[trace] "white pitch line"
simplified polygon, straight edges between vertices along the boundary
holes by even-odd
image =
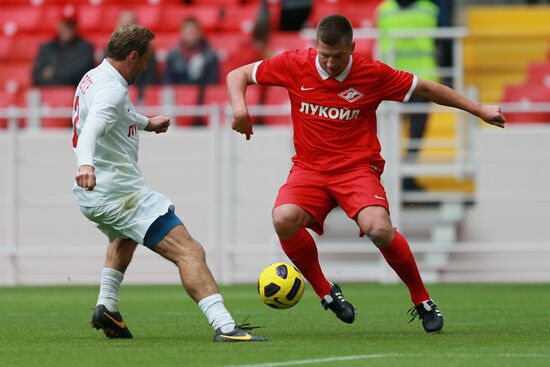
[[[390,355],[376,354],[372,354],[370,355],[356,355],[337,357],[324,358],[320,359],[299,360],[280,362],[275,362],[256,364],[241,365],[237,365],[225,366],[226,367],[275,367],[284,366],[303,365],[317,363],[326,363],[338,361],[342,361],[362,359],[367,359],[382,358]]]

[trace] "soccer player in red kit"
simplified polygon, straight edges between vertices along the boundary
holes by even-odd
[[[380,179],[384,166],[376,129],[376,109],[383,100],[407,102],[412,95],[422,97],[439,104],[462,109],[493,125],[504,127],[505,120],[500,107],[481,105],[443,85],[420,79],[408,72],[396,70],[385,64],[354,53],[353,31],[348,19],[339,15],[331,15],[322,19],[316,28],[317,49],[289,51],[268,59],[235,69],[227,77],[227,87],[233,111],[233,129],[250,139],[253,131],[244,96],[248,85],[253,83],[285,87],[288,91],[291,104],[295,151],[292,168],[285,184],[281,187],[272,212],[274,226],[284,251],[311,284],[325,309],[331,309],[343,322],[352,323],[357,315],[354,306],[345,299],[339,286],[326,280],[319,263],[316,245],[306,228],[310,228],[321,235],[326,215],[338,204],[358,225],[361,235],[366,234],[379,249],[388,263],[407,286],[414,306],[411,313],[419,316],[427,333],[439,332],[443,326],[443,317],[425,288],[407,241],[391,224],[388,201]]]

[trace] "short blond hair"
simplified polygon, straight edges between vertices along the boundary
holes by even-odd
[[[133,51],[137,51],[140,57],[145,54],[149,46],[149,43],[154,39],[155,35],[148,29],[142,26],[134,24],[130,24],[117,27],[110,37],[107,47],[106,56],[115,60],[120,61],[124,60]]]

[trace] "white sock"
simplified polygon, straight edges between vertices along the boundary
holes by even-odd
[[[110,268],[103,268],[100,284],[100,290],[96,306],[97,305],[102,304],[110,311],[115,313],[118,309],[117,307],[118,301],[118,290],[124,276],[124,274],[114,269]]]
[[[205,315],[207,317],[210,324],[214,330],[220,329],[224,333],[231,331],[235,328],[235,323],[229,312],[225,307],[223,299],[221,294],[214,294],[200,300],[198,304],[201,310]]]

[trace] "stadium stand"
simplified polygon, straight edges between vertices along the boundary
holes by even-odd
[[[213,47],[219,55],[224,74],[228,71],[223,62],[237,53],[243,43],[250,39],[250,32],[259,15],[261,0],[195,0],[189,1],[171,0],[4,0],[0,2],[0,90],[3,107],[16,102],[22,106],[29,106],[29,91],[43,105],[53,107],[71,107],[72,95],[67,88],[32,88],[31,74],[32,66],[40,45],[53,37],[56,32],[58,22],[62,15],[74,14],[78,22],[78,32],[94,45],[96,63],[101,62],[107,42],[121,10],[128,9],[135,11],[140,23],[150,28],[156,35],[153,45],[155,49],[158,71],[162,75],[167,53],[178,41],[181,21],[190,16],[198,18]],[[350,17],[355,26],[372,24],[375,8],[381,0],[353,1],[324,0],[316,2],[308,24],[314,25],[318,18],[329,13],[340,12]],[[171,101],[184,105],[195,105],[199,100],[198,88],[185,86],[169,87],[157,85],[146,89],[140,104],[161,106]],[[312,46],[312,42],[301,37],[297,32],[277,32],[280,5],[276,0],[267,2],[272,30],[268,54],[277,54],[285,50]],[[249,89],[247,97],[251,103],[287,103],[287,95],[277,88],[262,89],[254,86]],[[227,104],[225,86],[210,86],[204,90],[204,103]],[[71,125],[64,119],[48,118],[39,125],[43,128],[57,128]],[[371,55],[374,43],[369,40],[358,40],[356,48],[360,52]],[[178,126],[188,126],[194,123],[192,117],[181,117],[176,120]],[[277,117],[267,117],[264,121],[270,124],[288,123],[288,119]],[[136,103],[137,92],[131,87],[131,96]],[[0,123],[0,128],[6,126],[5,121]],[[21,125],[29,124],[25,119]]]
[[[177,85],[170,89],[173,90],[173,101],[179,106],[193,106],[197,104],[199,99],[199,87],[195,85]],[[176,126],[190,126],[194,124],[196,119],[192,116],[180,116],[176,118]]]
[[[39,89],[40,103],[41,106],[46,108],[59,107],[72,108],[72,104],[75,91],[75,87],[45,87]],[[41,126],[44,128],[71,128],[72,123],[70,118],[53,117],[51,118],[41,118]]]
[[[219,31],[223,32],[232,31],[239,31],[243,33],[251,33],[257,18],[259,9],[259,3],[257,4],[250,4],[238,6],[229,6],[224,8],[220,20],[219,27]]]
[[[543,86],[550,89],[550,60],[546,61],[530,63],[527,70],[527,75],[525,83],[529,85],[538,85]]]
[[[6,108],[11,106],[16,105],[16,94],[7,92],[8,91],[0,90],[0,108]],[[0,129],[5,128],[8,126],[8,119],[6,118],[0,118]]]
[[[500,101],[506,85],[522,83],[529,63],[545,60],[549,47],[550,23],[550,7],[546,6],[476,6],[468,9],[466,13],[466,22],[470,35],[465,41],[465,84],[478,88],[480,101],[488,103]]]
[[[537,84],[511,85],[505,87],[502,102],[515,102],[529,106],[529,102],[550,102],[550,89],[543,85]],[[507,112],[506,116],[509,123],[550,123],[550,112],[541,112],[523,111],[521,112]]]
[[[205,33],[213,32],[216,31],[220,21],[220,8],[214,5],[186,6],[173,4],[173,5],[163,7],[161,19],[162,19],[162,24],[160,28],[155,31],[170,32],[179,32],[182,20],[189,17],[193,17],[197,19],[201,25],[201,27]]]

